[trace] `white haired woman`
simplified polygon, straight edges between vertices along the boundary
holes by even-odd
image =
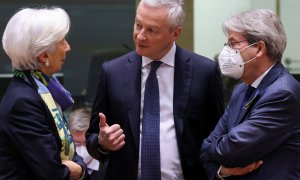
[[[70,19],[67,13],[62,9],[58,7],[42,8],[24,8],[12,16],[8,23],[4,32],[2,41],[4,50],[11,60],[14,71],[14,76],[4,96],[0,105],[0,179],[17,179],[28,180],[41,179],[45,180],[62,179],[89,179],[86,166],[81,157],[76,154],[73,139],[70,133],[67,120],[64,115],[64,111],[74,103],[70,94],[52,75],[60,70],[64,62],[66,54],[71,48],[65,38],[70,29]]]

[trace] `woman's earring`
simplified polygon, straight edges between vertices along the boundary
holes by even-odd
[[[45,64],[46,67],[49,67],[49,61],[48,58]]]

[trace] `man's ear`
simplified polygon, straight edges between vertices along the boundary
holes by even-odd
[[[182,29],[182,27],[176,27],[173,33],[173,40],[176,41],[180,36]]]
[[[37,58],[40,63],[45,64],[48,60],[48,54],[45,52],[44,52],[40,54]]]
[[[261,56],[267,52],[265,52],[266,50],[266,46],[264,42],[265,41],[261,41],[261,40],[257,42],[258,52],[258,56]]]

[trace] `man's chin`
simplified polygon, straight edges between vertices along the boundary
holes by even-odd
[[[144,52],[146,51],[141,50],[140,48],[136,48],[136,53],[140,55],[141,56],[146,56],[148,55]]]

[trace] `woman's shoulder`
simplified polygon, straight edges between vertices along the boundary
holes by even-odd
[[[12,78],[12,79],[8,87],[7,88],[5,93],[3,97],[2,96],[1,106],[4,107],[8,108],[15,105],[20,103],[26,101],[34,103],[35,102],[40,101],[40,98],[37,92],[34,88],[33,86],[21,79],[16,78]]]

